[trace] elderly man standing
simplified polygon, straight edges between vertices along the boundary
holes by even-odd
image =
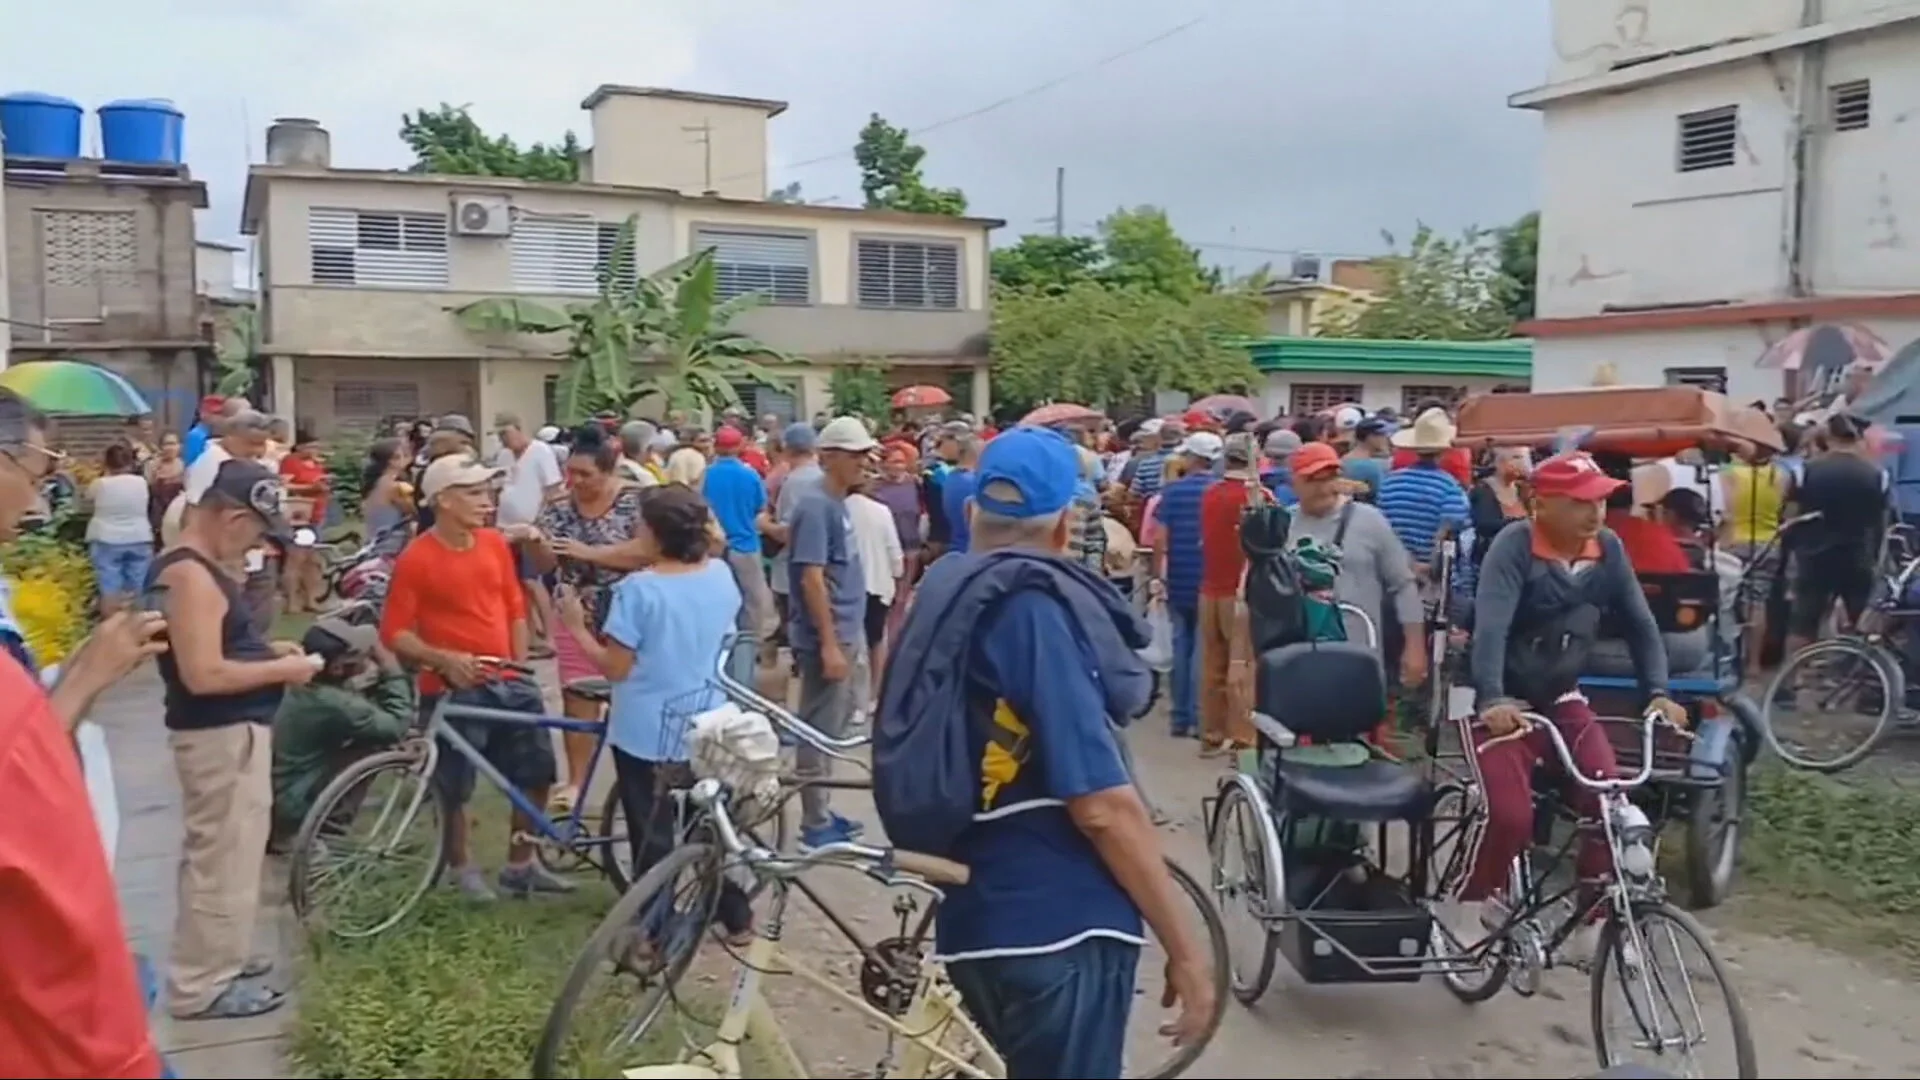
[[[770,633],[775,616],[773,600],[761,556],[762,546],[758,523],[768,501],[763,480],[740,456],[748,440],[739,428],[724,424],[714,436],[715,459],[702,476],[701,490],[727,541],[727,559],[739,586],[743,602],[741,616],[742,628],[762,638]],[[751,684],[751,667],[735,672]]]
[[[563,494],[564,484],[558,459],[550,445],[529,436],[518,414],[503,411],[495,416],[494,426],[502,446],[495,464],[505,472],[505,483],[499,498],[495,523],[504,531],[516,526],[532,526],[546,505]],[[514,546],[516,570],[535,624],[529,628],[536,642],[544,641],[554,628],[552,604],[523,543]],[[540,645],[534,645],[535,653],[547,651]]]
[[[659,430],[653,424],[642,420],[632,420],[622,425],[619,430],[621,458],[617,465],[618,474],[623,481],[637,487],[651,487],[663,482],[663,476],[656,460],[652,443]]]
[[[236,459],[259,462],[264,456],[272,428],[272,418],[246,406],[244,399],[234,398],[229,400],[218,423],[218,435],[185,474],[181,516],[173,518],[173,531],[162,538],[168,545],[178,538],[185,509],[198,504],[225,462]],[[277,618],[277,553],[264,546],[257,546],[244,554],[239,567],[245,574],[244,596],[246,608],[265,634]]]
[[[1378,647],[1386,648],[1388,619],[1400,627],[1398,654],[1389,648],[1383,655],[1383,663],[1398,661],[1401,685],[1416,686],[1425,678],[1427,663],[1424,632],[1424,611],[1410,558],[1387,519],[1377,507],[1352,499],[1342,491],[1341,457],[1329,443],[1308,443],[1292,459],[1293,484],[1298,496],[1291,529],[1293,538],[1308,537],[1335,553],[1339,567],[1334,590],[1339,601],[1361,611],[1369,621]],[[1362,643],[1370,637],[1365,626],[1349,614],[1347,638]]]
[[[764,511],[758,524],[763,535],[779,546],[774,553],[769,581],[778,617],[778,626],[785,627],[790,622],[792,605],[790,595],[789,525],[794,509],[803,498],[820,488],[822,474],[817,452],[817,434],[810,424],[794,423],[784,431],[782,437],[787,469],[768,512]],[[770,659],[769,649],[763,649],[763,659]]]

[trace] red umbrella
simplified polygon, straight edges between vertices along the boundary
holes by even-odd
[[[1189,406],[1190,410],[1200,410],[1214,416],[1223,418],[1238,412],[1257,413],[1254,403],[1245,396],[1229,394],[1217,394],[1203,398]]]
[[[1040,406],[1024,416],[1019,423],[1029,426],[1047,426],[1099,420],[1103,418],[1103,413],[1083,405],[1067,403]]]
[[[916,385],[901,389],[892,396],[891,403],[894,408],[903,409],[942,407],[952,403],[952,397],[948,391],[937,386],[925,385]]]

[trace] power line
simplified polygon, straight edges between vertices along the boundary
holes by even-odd
[[[917,137],[982,116],[1048,91],[1152,48],[1207,21],[1210,16],[1202,15],[1170,28],[1120,51],[1102,57],[1090,64],[965,112],[949,116],[908,131],[909,136]],[[783,167],[787,172],[854,157],[855,149],[844,150],[788,164]],[[716,184],[759,176],[759,170],[718,178]]]

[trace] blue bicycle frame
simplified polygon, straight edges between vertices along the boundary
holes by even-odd
[[[442,743],[460,755],[508,799],[513,809],[525,817],[541,839],[573,849],[593,861],[590,851],[626,841],[624,836],[595,837],[587,835],[584,827],[585,797],[604,753],[608,726],[602,721],[528,713],[455,703],[449,694],[438,703],[428,724],[429,746],[428,774],[432,775]],[[543,732],[554,731],[592,735],[596,743],[585,775],[574,785],[580,794],[568,816],[555,821],[451,725],[452,720],[469,720],[492,724],[513,724],[533,727]]]

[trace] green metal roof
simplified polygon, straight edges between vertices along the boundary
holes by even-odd
[[[1377,340],[1287,336],[1250,341],[1247,346],[1255,367],[1263,372],[1344,372],[1424,376],[1487,377],[1524,381],[1530,379],[1532,370],[1532,340],[1523,338],[1466,342]]]

